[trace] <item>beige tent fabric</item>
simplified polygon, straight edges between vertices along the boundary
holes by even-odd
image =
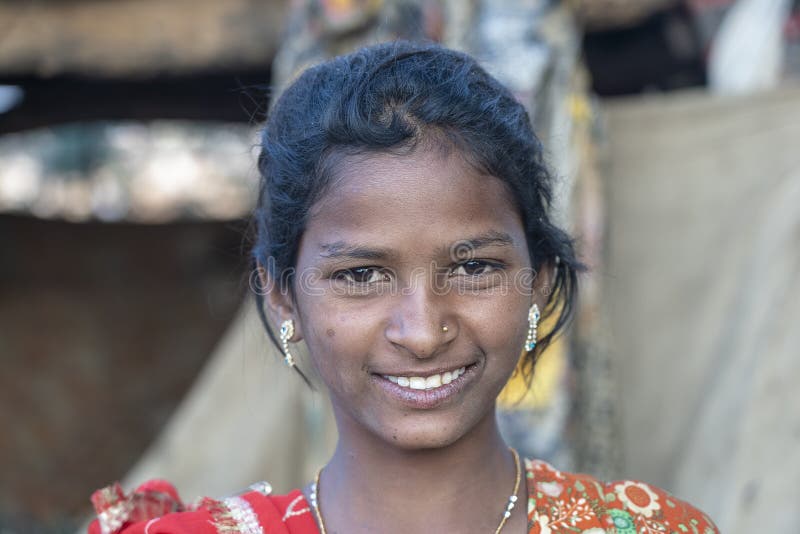
[[[300,377],[283,365],[282,358],[269,340],[258,318],[253,300],[248,299],[204,369],[158,439],[127,475],[123,487],[129,489],[150,478],[164,478],[174,483],[186,501],[202,496],[222,497],[239,491],[260,480],[268,480],[278,492],[286,492],[307,482],[332,451],[335,435],[326,394],[311,392]],[[300,357],[300,365],[308,369]]]
[[[800,490],[800,403],[795,388],[800,379],[800,202],[800,87],[750,97],[722,99],[694,93],[611,102],[607,106],[611,164],[608,179],[609,237],[606,302],[618,357],[618,400],[623,420],[624,477],[639,478],[662,486],[706,510],[724,533],[800,532]]]

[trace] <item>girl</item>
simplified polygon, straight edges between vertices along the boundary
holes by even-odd
[[[257,236],[253,254],[263,288],[256,294],[267,331],[283,351],[285,362],[306,377],[294,360],[295,342],[305,341],[314,367],[331,398],[340,438],[333,456],[306,488],[276,497],[264,482],[238,497],[206,501],[186,509],[169,483],[152,481],[126,497],[117,484],[93,496],[99,515],[89,532],[160,533],[196,532],[299,533],[494,533],[717,531],[710,520],[696,509],[649,485],[628,481],[605,484],[589,477],[560,472],[543,462],[522,459],[500,437],[495,414],[495,400],[522,356],[531,371],[538,354],[568,321],[575,301],[578,264],[569,236],[549,222],[550,178],[524,108],[470,57],[432,45],[393,43],[366,48],[307,70],[279,97],[264,130],[259,165],[262,178],[255,220]],[[557,314],[554,330],[539,337],[537,327],[542,315]],[[279,325],[277,337],[269,324]]]

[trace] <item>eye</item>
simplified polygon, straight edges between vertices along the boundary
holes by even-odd
[[[332,278],[349,284],[368,284],[377,283],[388,279],[388,275],[379,268],[369,266],[367,267],[359,267],[341,270],[333,273]]]
[[[456,266],[452,271],[451,276],[471,276],[475,277],[493,273],[502,267],[498,264],[482,260],[468,260]]]

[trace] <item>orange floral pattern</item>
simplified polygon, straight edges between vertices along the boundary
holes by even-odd
[[[549,534],[582,532],[592,534],[610,533],[623,534],[718,534],[718,530],[712,521],[701,511],[658,488],[636,481],[621,481],[605,483],[586,475],[560,472],[544,461],[534,460],[525,460],[528,489],[528,524],[529,534]]]

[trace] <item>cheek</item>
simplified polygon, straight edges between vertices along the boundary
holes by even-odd
[[[335,306],[328,305],[321,300],[316,302],[312,301],[305,306],[302,316],[303,333],[315,366],[325,382],[330,387],[346,387],[353,377],[361,373],[365,363],[363,359],[366,349],[365,345],[369,337],[369,325],[365,323],[365,317],[361,314],[344,311]]]
[[[470,303],[469,308],[473,310],[465,319],[471,331],[475,333],[476,340],[484,351],[496,358],[500,357],[504,367],[513,369],[522,350],[528,327],[527,318],[528,309],[527,300],[523,295],[487,299]]]

